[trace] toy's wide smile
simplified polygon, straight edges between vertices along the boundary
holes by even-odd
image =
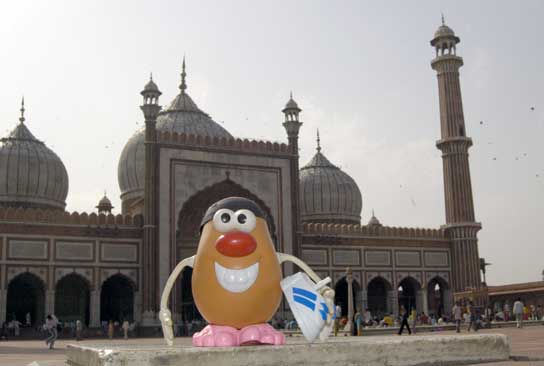
[[[216,278],[219,284],[226,290],[230,292],[239,293],[243,292],[250,288],[256,281],[259,271],[259,264],[258,262],[248,267],[241,269],[231,269],[223,267],[218,263],[214,261]]]

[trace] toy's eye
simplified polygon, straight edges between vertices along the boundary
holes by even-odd
[[[216,230],[220,232],[227,232],[233,229],[237,226],[235,219],[235,215],[234,212],[228,209],[219,209],[214,215],[213,220],[213,224]]]
[[[236,225],[239,230],[247,233],[252,232],[256,225],[256,218],[253,212],[250,211],[245,209],[242,209],[235,212],[236,220]]]

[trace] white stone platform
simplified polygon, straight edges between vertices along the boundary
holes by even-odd
[[[132,343],[106,343],[81,346],[77,345],[69,345],[67,351],[67,363],[71,366],[183,366],[187,365],[210,366],[226,366],[230,365],[245,366],[324,365],[336,366],[353,365],[380,366],[464,365],[485,362],[509,360],[510,350],[507,336],[499,334],[483,334],[458,336],[451,335],[409,336],[345,337],[332,338],[326,343],[307,344],[302,338],[289,339],[285,346],[251,346],[231,348],[195,348],[189,345],[190,339],[176,339],[177,343],[172,348],[158,343],[139,345],[135,339]]]

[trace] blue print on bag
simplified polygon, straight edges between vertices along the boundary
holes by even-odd
[[[297,303],[301,304],[313,311],[316,309],[316,305],[317,295],[314,293],[304,289],[293,287],[293,300]],[[318,309],[322,319],[326,321],[329,310],[327,305],[323,302],[320,302],[321,308],[322,309]]]
[[[294,301],[301,304],[305,306],[313,311],[315,310],[316,303],[314,302],[318,299],[317,298],[316,294],[301,288],[295,288],[297,287],[293,288],[293,297]]]

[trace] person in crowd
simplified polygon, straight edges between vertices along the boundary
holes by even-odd
[[[401,306],[400,311],[401,323],[398,335],[402,335],[405,326],[407,329],[409,334],[411,334],[412,333],[410,327],[408,323],[408,311],[403,307],[405,306]]]
[[[488,306],[487,308],[486,306],[485,312],[484,321],[486,324],[490,322],[491,321],[493,317],[493,313],[492,308]]]
[[[536,317],[537,319],[535,320],[543,320],[544,315],[543,315],[542,311],[542,307],[539,303],[536,307]]]
[[[11,326],[14,330],[14,336],[17,337],[20,335],[20,327],[22,324],[17,319],[13,319],[11,322]]]
[[[481,310],[480,308],[475,308],[474,311],[474,320],[473,327],[475,332],[476,332],[481,328],[483,328],[483,322]]]
[[[503,307],[504,321],[509,321],[510,319],[510,308],[508,303],[506,301]]]
[[[102,332],[103,334],[107,334],[108,328],[108,321],[104,320],[102,320],[101,323]]]
[[[516,319],[517,324],[517,328],[522,328],[523,324],[522,325],[523,319],[523,313],[524,305],[520,298],[518,298],[514,303],[513,308],[513,312]]]
[[[31,315],[28,311],[25,316],[25,325],[26,327],[30,327],[31,325]]]
[[[411,329],[414,334],[416,333],[416,328],[417,312],[415,308],[413,308],[409,316],[409,321],[411,325]]]
[[[8,331],[8,325],[7,321],[4,321],[0,330],[0,340],[5,340],[7,341],[9,336]]]
[[[529,307],[525,304],[523,308],[523,320],[525,321],[529,320],[529,316],[530,312],[529,311]]]
[[[357,336],[361,336],[362,335],[363,317],[358,308],[355,314],[354,319],[356,330],[356,334]]]
[[[538,320],[536,316],[536,308],[534,304],[531,304],[530,307],[530,319],[533,320]]]
[[[364,313],[363,319],[364,323],[364,325],[368,327],[373,325],[373,322],[372,315],[369,309],[367,308]]]
[[[334,336],[337,336],[340,328],[341,315],[342,315],[341,307],[338,303],[335,308],[335,312],[334,331]]]
[[[122,324],[123,333],[124,335],[124,339],[127,340],[128,338],[129,324],[128,320],[125,319]]]
[[[458,300],[453,307],[452,310],[452,312],[456,327],[456,332],[459,333],[460,333],[461,324],[462,318],[462,309]]]
[[[82,338],[82,332],[83,328],[82,323],[80,320],[77,320],[75,324],[75,329],[76,341],[80,341]]]
[[[423,311],[422,314],[420,316],[420,323],[423,325],[428,325],[429,323],[429,318]]]
[[[49,349],[53,349],[54,348],[54,344],[58,336],[57,325],[58,327],[58,320],[55,315],[49,314],[46,319],[46,321],[44,327],[47,332],[48,332],[48,336],[45,342]]]
[[[389,314],[385,316],[384,317],[380,323],[380,326],[387,327],[392,327],[394,324],[394,318],[393,314]]]
[[[474,304],[470,303],[468,304],[467,305],[467,313],[465,314],[469,315],[465,318],[468,320],[468,326],[467,330],[469,333],[471,329],[475,327],[475,315],[473,305]]]
[[[113,320],[110,320],[108,324],[108,337],[111,341],[113,339],[114,333],[114,324]]]

